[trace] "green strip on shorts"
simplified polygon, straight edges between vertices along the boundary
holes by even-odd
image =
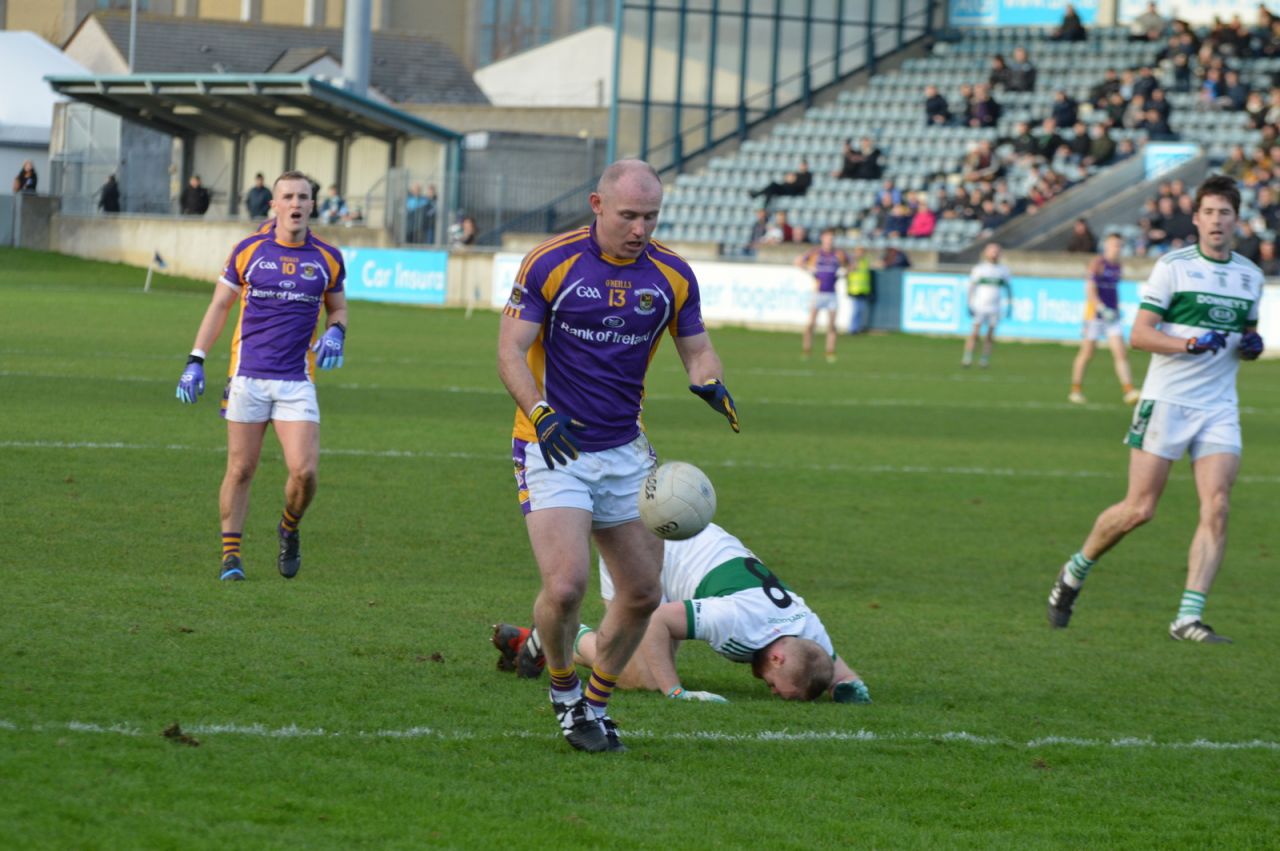
[[[1128,446],[1137,449],[1142,449],[1145,437],[1154,408],[1155,402],[1150,400],[1146,400],[1141,402],[1129,430],[1125,441]]]

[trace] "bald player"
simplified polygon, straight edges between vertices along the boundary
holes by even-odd
[[[694,391],[738,430],[736,407],[722,380],[722,366],[703,324],[697,280],[686,261],[651,238],[658,221],[664,188],[655,169],[640,160],[622,160],[607,167],[589,201],[595,217],[592,225],[557,236],[533,249],[522,263],[501,319],[497,355],[499,375],[517,405],[512,446],[518,498],[542,581],[534,610],[551,678],[551,701],[563,734],[572,747],[588,751],[625,751],[606,709],[618,677],[638,645],[661,595],[662,542],[638,521],[638,491],[657,456],[639,423],[647,368],[665,332],[671,335]],[[585,690],[574,669],[572,651],[590,568],[592,540],[614,569],[615,599],[599,628],[597,658]]]

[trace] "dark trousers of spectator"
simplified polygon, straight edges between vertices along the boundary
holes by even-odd
[[[871,301],[869,296],[852,296],[852,310],[849,334],[856,334],[862,333],[868,329],[871,310]]]

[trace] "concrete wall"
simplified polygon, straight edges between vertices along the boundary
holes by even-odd
[[[165,261],[170,273],[200,279],[216,280],[232,247],[249,234],[245,222],[232,220],[183,219],[126,215],[94,217],[45,215],[46,240],[42,245],[28,239],[25,227],[23,235],[23,247],[43,249],[87,258],[143,266],[149,265],[157,251]],[[380,229],[332,227],[316,227],[314,232],[327,241],[340,245],[383,247],[387,244],[385,233]]]

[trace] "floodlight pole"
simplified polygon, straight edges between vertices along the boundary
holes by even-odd
[[[135,55],[136,41],[138,0],[130,0],[130,15],[129,38],[128,61],[128,70],[131,75],[134,72],[135,62]]]

